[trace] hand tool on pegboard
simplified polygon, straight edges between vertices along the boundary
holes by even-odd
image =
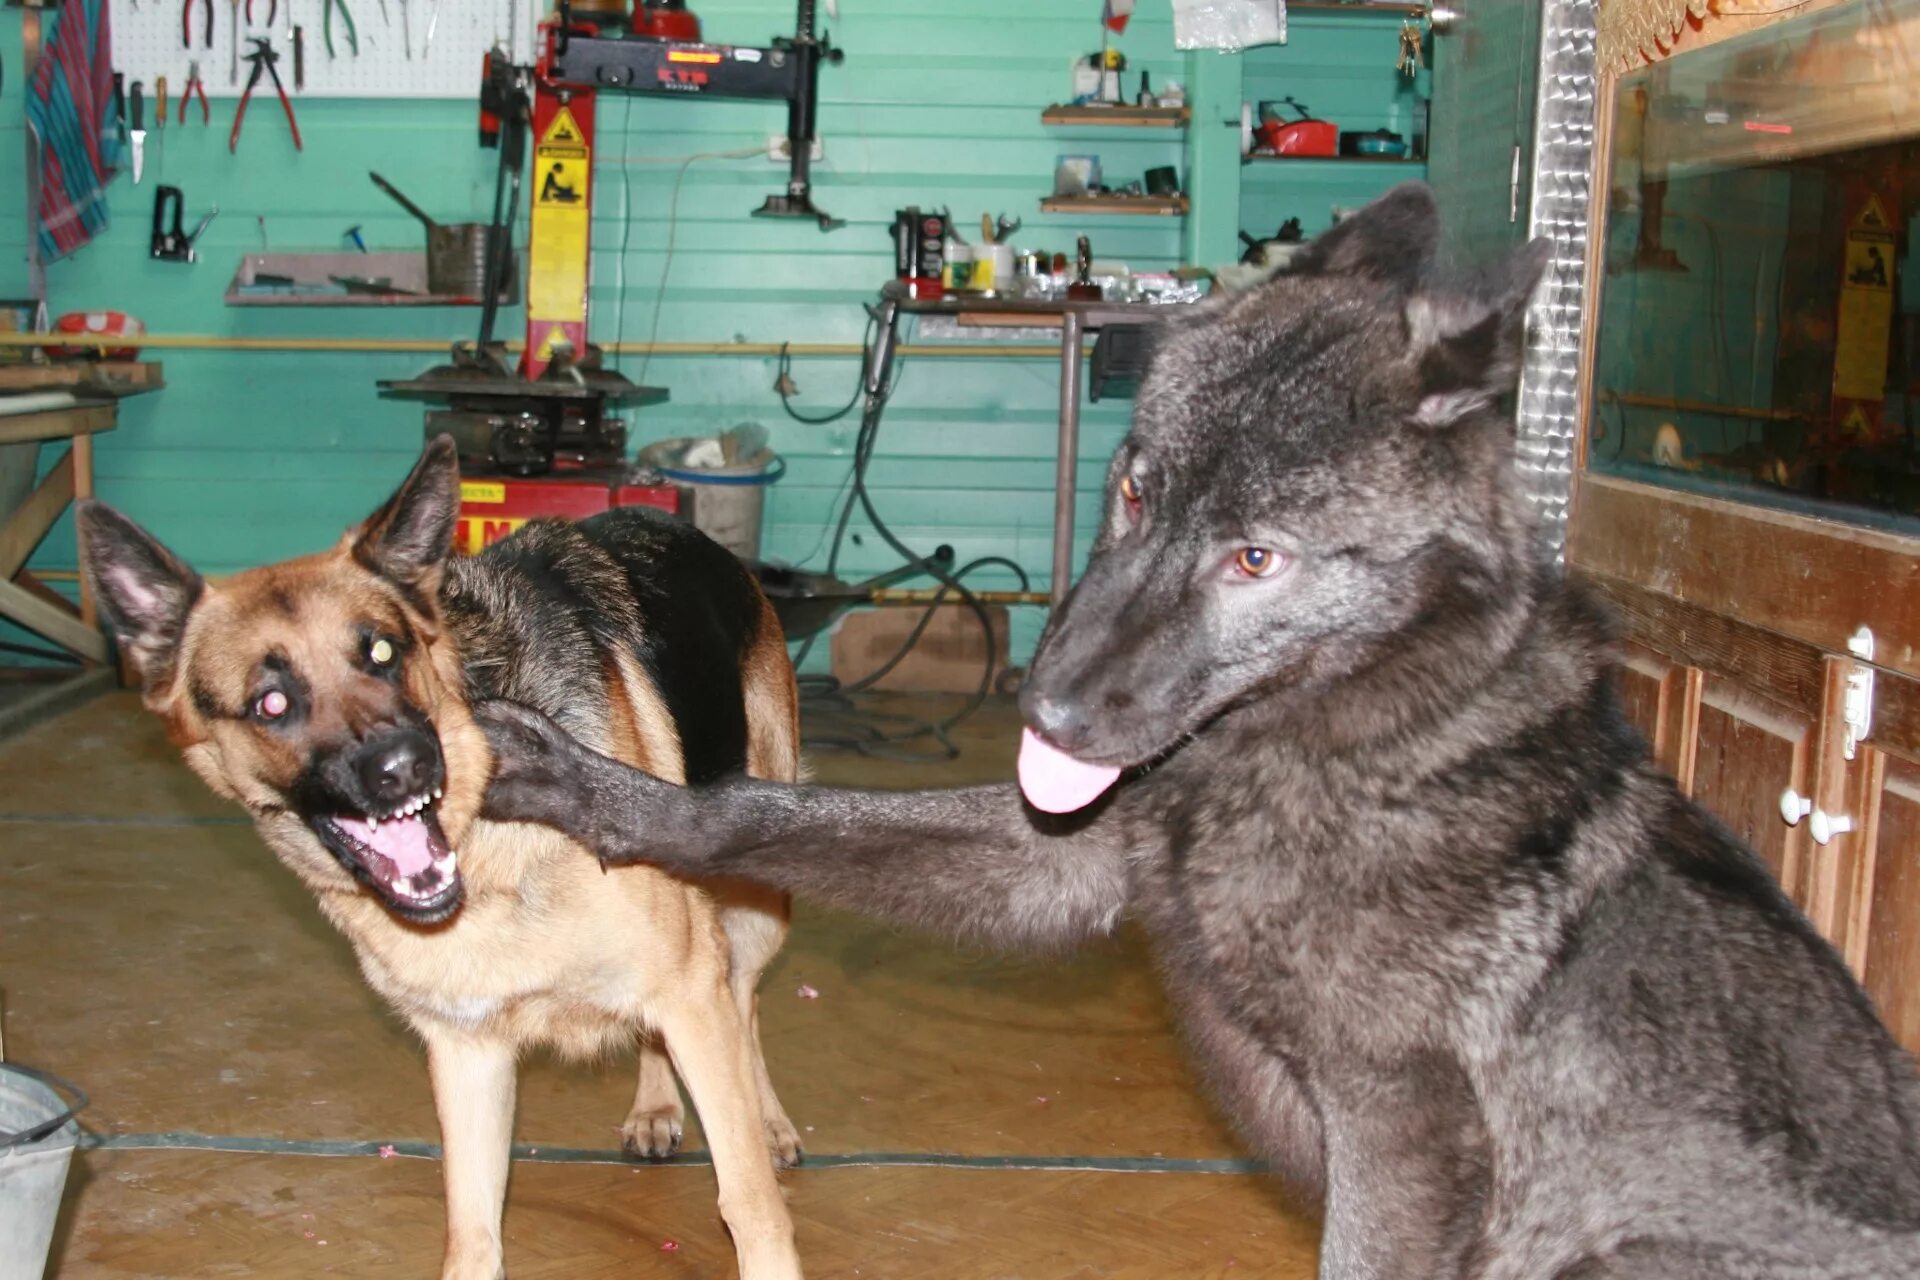
[[[347,44],[356,58],[359,52],[356,23],[345,0],[323,0],[323,38],[330,59],[336,58],[336,53],[333,32],[333,17],[336,7],[345,23]]]
[[[237,85],[239,81],[238,67],[239,63],[238,44],[241,19],[240,0],[229,0],[230,16],[230,85]]]
[[[157,169],[164,170],[164,139],[168,113],[168,77],[159,75],[155,82],[155,95],[156,165]]]
[[[280,56],[272,47],[270,39],[250,38],[250,42],[257,47],[246,59],[253,67],[237,107],[229,139],[230,153],[236,151],[246,111],[253,93],[263,75],[270,77],[289,124],[291,134],[296,150],[304,150],[293,107],[275,66]]]
[[[161,185],[156,188],[150,240],[150,256],[159,260],[192,263],[198,259],[194,244],[220,210],[215,205],[202,218],[190,234],[182,231],[183,192],[177,187]]]
[[[183,48],[192,49],[192,19],[196,0],[184,0],[182,8],[182,26]],[[201,8],[203,16],[203,47],[211,48],[213,40],[213,11],[212,0],[197,0]]]
[[[305,77],[304,72],[304,32],[302,26],[296,25],[292,28],[292,40],[295,91],[304,90]]]
[[[267,0],[267,16],[263,25],[271,28],[275,21],[278,10],[278,0]],[[254,0],[246,0],[245,9],[247,22],[249,26],[255,25]]]
[[[145,144],[147,133],[145,125],[144,93],[142,82],[134,80],[129,91],[131,123],[129,133],[131,144],[131,170],[133,183],[139,185],[143,173]]]
[[[178,108],[178,121],[184,126],[190,101],[197,95],[201,109],[203,125],[210,123],[210,110],[198,61],[190,61],[187,83],[180,96]]]

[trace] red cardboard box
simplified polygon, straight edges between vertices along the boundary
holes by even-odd
[[[648,505],[675,515],[681,515],[681,491],[672,485],[638,485],[622,483],[619,473],[581,473],[565,478],[544,477],[532,479],[506,477],[463,479],[455,549],[470,555],[510,534],[533,518],[548,516],[579,520],[619,506]]]

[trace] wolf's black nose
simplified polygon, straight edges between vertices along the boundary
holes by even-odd
[[[1078,704],[1053,698],[1029,689],[1021,699],[1024,712],[1030,725],[1053,745],[1070,754],[1085,741],[1088,729],[1086,716]]]
[[[402,801],[426,791],[433,781],[436,754],[432,742],[416,731],[405,730],[367,745],[357,764],[362,784],[373,801],[388,803]]]

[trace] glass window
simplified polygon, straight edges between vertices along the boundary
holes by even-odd
[[[1920,198],[1920,0],[1847,6],[1745,34],[1618,78],[1614,107],[1592,399],[1589,406],[1588,463],[1594,470],[1920,532],[1920,265],[1911,262]]]

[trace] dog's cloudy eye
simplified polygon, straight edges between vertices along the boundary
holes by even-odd
[[[283,691],[275,689],[262,694],[257,700],[255,705],[256,713],[263,719],[276,720],[285,715],[289,707],[289,700]]]
[[[393,643],[385,637],[377,637],[369,644],[368,655],[369,659],[377,665],[384,666],[392,662],[395,656],[395,649]]]
[[[1267,548],[1250,546],[1240,550],[1235,557],[1235,568],[1247,577],[1260,578],[1270,576],[1279,569],[1283,558],[1279,553]]]

